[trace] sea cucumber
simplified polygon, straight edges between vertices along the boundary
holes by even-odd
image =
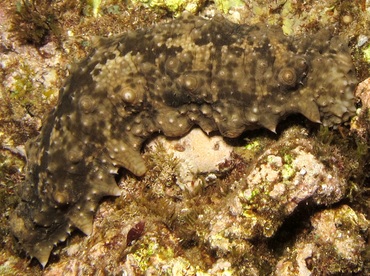
[[[60,92],[58,104],[45,121],[39,136],[29,141],[26,147],[28,161],[26,179],[20,186],[20,202],[10,220],[12,232],[26,252],[45,266],[55,244],[66,239],[73,229],[78,228],[88,235],[92,232],[93,216],[102,197],[121,195],[113,175],[122,167],[141,177],[148,170],[140,154],[142,143],[155,132],[175,138],[184,135],[194,126],[198,126],[207,133],[218,132],[225,137],[237,137],[245,131],[263,127],[274,131],[279,121],[291,114],[303,114],[308,120],[328,126],[333,126],[348,120],[355,112],[353,91],[357,82],[347,41],[325,29],[313,35],[285,36],[279,27],[260,25],[251,26],[234,24],[218,15],[210,20],[184,13],[181,18],[149,29],[142,29],[111,38],[101,39],[98,46],[77,68],[71,75]]]

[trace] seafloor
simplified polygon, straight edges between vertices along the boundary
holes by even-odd
[[[351,1],[277,0],[261,1],[237,0],[208,2],[204,1],[89,1],[3,0],[0,10],[0,210],[0,275],[370,275],[370,269],[370,71],[370,1],[360,0]],[[196,128],[185,137],[177,140],[154,137],[142,150],[150,171],[140,179],[124,173],[119,184],[123,192],[119,198],[108,198],[102,202],[95,217],[93,234],[88,237],[77,231],[66,241],[55,248],[47,266],[43,269],[37,261],[26,256],[9,232],[8,219],[18,202],[16,190],[24,178],[25,161],[24,143],[39,133],[43,116],[55,106],[59,90],[70,71],[70,64],[74,64],[90,51],[97,36],[108,36],[169,20],[184,9],[208,17],[220,12],[234,22],[252,24],[260,22],[280,25],[287,35],[316,31],[327,26],[334,26],[336,32],[344,34],[348,39],[359,82],[356,90],[358,113],[350,122],[335,129],[330,129],[309,122],[302,117],[292,116],[280,123],[276,134],[264,130],[250,131],[238,139],[226,140],[216,135],[209,137]]]

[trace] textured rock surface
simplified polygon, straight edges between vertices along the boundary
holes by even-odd
[[[254,238],[270,238],[274,236],[281,225],[299,206],[305,204],[313,206],[325,205],[325,206],[333,204],[344,198],[347,185],[340,172],[336,166],[326,166],[314,156],[314,145],[304,137],[293,139],[286,136],[262,154],[247,175],[235,183],[236,190],[234,194],[230,193],[228,199],[211,220],[206,237],[212,249],[220,255],[228,255],[241,239],[250,240]]]
[[[22,202],[18,207],[11,221],[13,232],[27,252],[45,265],[54,244],[64,240],[75,227],[87,234],[91,234],[93,216],[101,197],[120,194],[113,175],[120,166],[139,176],[145,174],[146,166],[140,154],[141,145],[152,133],[161,132],[168,137],[178,137],[188,132],[193,125],[198,125],[207,133],[218,131],[225,137],[237,137],[246,130],[263,127],[274,131],[278,122],[290,114],[300,113],[313,122],[321,122],[326,126],[332,126],[347,120],[354,114],[353,90],[356,80],[346,41],[332,35],[328,29],[313,35],[298,37],[285,37],[280,29],[261,25],[251,26],[235,25],[218,16],[211,21],[188,15],[178,20],[150,29],[136,31],[114,38],[101,40],[100,45],[86,60],[81,63],[61,91],[58,105],[46,121],[39,137],[29,142],[27,147],[28,169],[26,180],[21,187]]]
[[[370,223],[363,214],[357,213],[346,204],[338,208],[322,211],[314,215],[311,219],[312,231],[305,235],[300,237],[294,246],[295,250],[291,251],[287,250],[279,262],[276,267],[275,275],[308,275],[327,274],[331,275],[338,274],[351,274],[361,271],[361,252],[364,250],[366,242],[362,235],[369,227]],[[329,256],[327,252],[333,252]]]
[[[203,185],[199,179],[194,183],[194,178],[198,175],[203,175],[205,179],[211,182],[218,178],[215,172],[220,172],[220,165],[221,165],[231,159],[232,150],[233,150],[232,146],[227,144],[220,136],[208,136],[200,129],[197,128],[192,130],[189,134],[179,139],[174,140],[162,136],[150,143],[149,146],[156,147],[160,143],[166,149],[168,154],[172,154],[177,160],[177,166],[178,174],[176,180],[178,185],[190,191],[199,189],[199,185]]]

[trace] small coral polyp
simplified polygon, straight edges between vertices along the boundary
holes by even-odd
[[[46,265],[54,245],[65,240],[76,227],[88,235],[92,232],[93,216],[102,197],[120,195],[113,173],[122,167],[139,176],[146,174],[146,166],[140,154],[141,145],[154,133],[160,132],[169,137],[178,137],[184,135],[194,126],[199,126],[205,133],[218,132],[227,137],[237,137],[245,131],[262,127],[274,131],[279,121],[291,114],[299,113],[316,123],[332,126],[347,120],[355,113],[353,91],[357,82],[346,41],[327,30],[322,30],[316,34],[293,37],[286,37],[279,27],[256,25],[251,26],[234,24],[219,16],[210,21],[187,13],[177,20],[148,29],[134,31],[113,38],[101,39],[99,45],[86,59],[82,61],[61,90],[58,105],[47,118],[39,136],[29,141],[26,149],[28,159],[26,180],[20,187],[21,202],[11,218],[11,227],[20,244],[29,255],[38,259],[42,266]]]

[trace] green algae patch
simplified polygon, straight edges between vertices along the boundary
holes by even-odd
[[[283,158],[283,159],[285,163],[283,166],[281,173],[282,177],[284,180],[288,180],[292,178],[296,172],[295,168],[292,166],[293,158],[291,155],[287,154],[285,154]]]
[[[366,62],[368,62],[370,65],[370,44],[362,50],[363,56]]]
[[[231,8],[233,8],[240,7],[244,5],[244,1],[238,0],[214,0],[215,4],[218,10],[222,11],[224,13],[228,13]]]
[[[179,16],[183,11],[187,11],[193,13],[195,13],[202,8],[206,1],[204,0],[133,0],[134,3],[140,3],[150,8],[155,9],[164,9],[169,11],[175,14],[175,16]],[[215,0],[216,9],[224,13],[228,13],[230,9],[240,7],[244,5],[244,2],[240,0]]]
[[[103,1],[99,0],[87,0],[87,4],[88,6],[91,10],[92,15],[95,17],[97,17],[99,12],[101,3]]]
[[[12,84],[10,87],[8,96],[6,99],[14,105],[13,108],[17,107],[21,107],[33,116],[41,116],[45,111],[49,109],[54,102],[58,93],[58,89],[55,87],[48,87],[41,85],[36,81],[38,77],[38,73],[32,69],[32,67],[25,61],[15,61],[13,65],[10,65],[7,74],[12,76]],[[53,78],[54,79],[58,78],[55,75]]]
[[[246,150],[252,151],[256,151],[260,150],[262,146],[261,145],[259,141],[252,141],[252,142],[247,144],[245,147]]]
[[[185,10],[194,13],[198,11],[200,7],[204,4],[205,0],[133,0],[134,3],[139,3],[143,4],[143,5],[153,9],[164,9],[169,11],[173,13],[178,16]]]

